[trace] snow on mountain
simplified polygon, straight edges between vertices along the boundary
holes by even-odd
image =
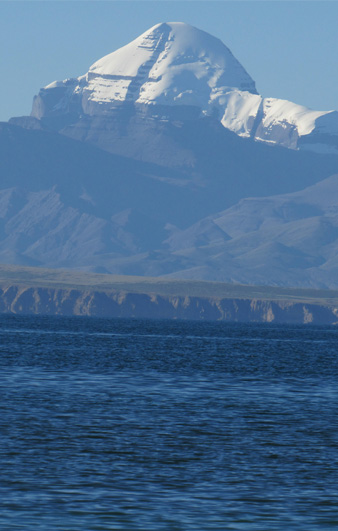
[[[278,144],[289,148],[310,150],[325,153],[338,153],[338,113],[334,111],[313,111],[303,106],[284,100],[272,98],[263,98],[258,94],[253,80],[225,45],[218,39],[201,30],[184,23],[176,22],[157,24],[130,43],[94,63],[86,74],[78,78],[56,81],[45,87],[34,100],[32,116],[39,119],[54,118],[58,116],[68,116],[67,123],[73,123],[76,117],[110,115],[127,104],[159,117],[168,115],[168,108],[178,108],[183,118],[187,109],[197,109],[197,116],[214,116],[227,128],[241,136],[272,144]]]
[[[225,110],[221,122],[225,127],[244,137],[250,137],[256,140],[279,144],[292,148],[300,147],[326,153],[337,153],[338,137],[338,113],[334,111],[323,112],[319,111],[313,111],[305,107],[286,100],[267,98],[241,91],[233,91],[228,93],[224,103]],[[333,145],[327,144],[327,139],[323,135],[336,135],[336,141]],[[319,138],[314,142],[311,134],[315,133]]]
[[[337,113],[329,112],[314,111],[286,100],[271,98],[264,98],[260,95],[238,90],[231,90],[222,96],[218,102],[223,111],[221,122],[224,127],[231,130],[240,136],[253,138],[257,140],[281,144],[295,149],[299,138],[310,134],[317,126],[317,122],[321,119],[321,133],[335,133],[335,124],[338,125]],[[325,115],[326,121],[322,119]]]
[[[189,25],[181,23],[163,23],[155,26],[126,46],[94,63],[90,68],[88,74],[88,85],[84,90],[90,100],[101,102],[109,102],[115,100],[131,100],[137,103],[173,105],[197,105],[207,112],[209,106],[233,87],[256,93],[254,82],[225,45],[218,39]]]
[[[180,105],[197,106],[206,114],[210,114],[221,98],[234,88],[256,94],[255,83],[225,45],[218,39],[205,32],[186,24],[177,22],[157,24],[127,45],[95,62],[85,76],[60,82],[56,81],[45,87],[44,92],[56,89],[65,89],[60,100],[52,107],[54,112],[69,108],[69,100],[81,95],[83,110],[91,115],[111,110],[117,104],[124,102],[149,105]],[[36,104],[32,114],[38,118],[41,111]]]

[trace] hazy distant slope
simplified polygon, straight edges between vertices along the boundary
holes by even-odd
[[[168,240],[172,253],[186,259],[190,266],[185,273],[187,277],[211,278],[246,283],[297,286],[338,287],[338,174],[298,192],[264,198],[251,198],[241,200],[238,204],[183,231],[178,231]],[[201,242],[197,247],[190,242]],[[185,275],[182,270],[179,275]]]
[[[337,157],[302,153],[258,144],[238,138],[210,119],[191,121],[176,129],[167,123],[165,131],[186,149],[195,154],[195,166],[181,171],[114,155],[55,133],[37,130],[27,130],[8,124],[0,124],[1,185],[0,194],[0,261],[7,263],[73,268],[122,274],[153,275],[173,275],[177,277],[293,285],[315,285],[334,286],[334,245],[326,258],[333,272],[325,280],[320,272],[324,268],[312,250],[308,255],[300,246],[292,248],[277,236],[278,228],[267,209],[268,200],[247,201],[216,217],[215,212],[223,210],[248,195],[290,192],[317,181],[338,168]],[[322,216],[330,198],[335,197],[336,180],[332,179],[327,201],[323,199]],[[267,219],[268,232],[255,233],[262,217]],[[310,246],[320,246],[321,239],[310,241]],[[304,224],[296,227],[300,240]],[[298,201],[297,216],[302,216],[302,207]],[[311,269],[320,267],[317,273]]]

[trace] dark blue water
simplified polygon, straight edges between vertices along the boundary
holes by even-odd
[[[334,328],[220,324],[157,321],[107,320],[79,318],[36,318],[0,316],[0,432],[0,529],[61,531],[112,530],[195,530],[319,531],[338,528],[338,330]]]

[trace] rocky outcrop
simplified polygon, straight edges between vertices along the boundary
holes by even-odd
[[[310,324],[338,324],[338,308],[329,305],[313,304],[298,302],[251,299],[219,298],[180,296],[166,296],[155,294],[132,293],[124,291],[105,291],[36,287],[28,287],[17,285],[3,285],[0,289],[0,313],[76,316],[87,316],[125,318],[174,319],[225,321]]]

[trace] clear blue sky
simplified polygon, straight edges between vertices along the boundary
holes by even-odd
[[[127,43],[156,23],[166,21],[183,21],[196,26],[220,38],[232,51],[256,82],[258,91],[265,96],[289,99],[318,110],[338,109],[338,1],[249,1],[197,1],[192,0],[120,1],[46,1],[0,2],[0,120],[4,121],[13,116],[29,114],[33,97],[41,87],[55,80],[83,75],[93,62]]]

